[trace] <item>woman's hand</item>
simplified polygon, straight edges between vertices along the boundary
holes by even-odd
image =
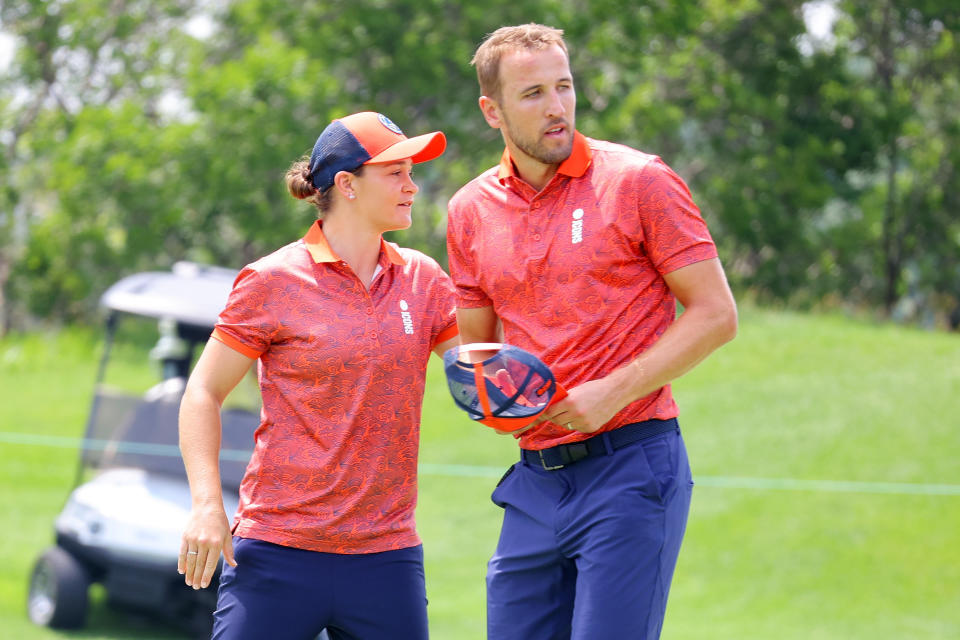
[[[186,528],[183,534],[178,561],[178,572],[185,576],[185,583],[195,589],[206,588],[212,579],[222,552],[226,562],[232,566],[236,566],[233,551],[230,525],[223,506],[220,504],[196,505],[192,508]]]

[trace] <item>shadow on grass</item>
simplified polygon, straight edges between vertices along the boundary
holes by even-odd
[[[209,627],[202,630],[189,628],[189,621],[177,621],[154,614],[123,608],[108,604],[105,592],[100,585],[92,585],[90,593],[90,605],[86,624],[83,629],[71,630],[57,630],[58,635],[67,638],[109,640],[177,640],[209,637]]]

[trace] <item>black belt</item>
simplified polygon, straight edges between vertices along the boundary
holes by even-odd
[[[584,441],[559,445],[541,450],[533,450],[521,449],[523,462],[535,466],[540,466],[546,470],[557,470],[586,458],[609,454],[605,440],[609,441],[610,449],[615,450],[635,442],[668,432],[679,428],[676,417],[666,420],[652,419],[642,422],[630,423],[611,431],[598,434]]]

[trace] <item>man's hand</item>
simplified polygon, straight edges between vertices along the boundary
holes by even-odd
[[[537,420],[537,424],[546,421],[551,421],[568,429],[588,433],[594,433],[610,420],[622,408],[613,398],[613,386],[608,377],[587,382],[568,390],[566,398],[549,407]]]

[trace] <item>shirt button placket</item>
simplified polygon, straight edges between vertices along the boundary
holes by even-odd
[[[543,255],[544,249],[541,242],[543,237],[542,233],[538,230],[542,228],[541,220],[539,215],[534,215],[530,217],[531,223],[531,231],[530,238],[533,242],[535,249],[532,255],[537,256]],[[538,214],[542,204],[541,200],[535,199],[530,206],[530,212]]]
[[[367,327],[366,332],[371,355],[375,355],[379,345],[378,324],[375,315],[375,310],[373,306],[372,301],[368,301],[366,312],[367,316],[366,327]]]

